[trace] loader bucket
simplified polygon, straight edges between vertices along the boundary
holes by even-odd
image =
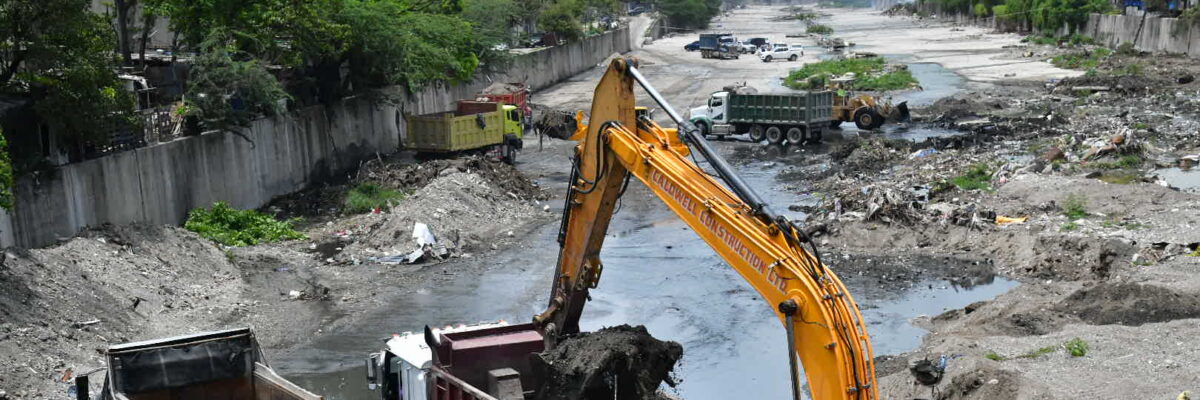
[[[907,105],[907,101],[898,103],[895,108],[896,112],[896,122],[907,122],[911,121],[911,116],[910,111]]]

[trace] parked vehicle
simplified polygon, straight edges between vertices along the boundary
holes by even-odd
[[[281,377],[268,366],[252,331],[248,327],[110,346],[104,354],[108,366],[101,398],[107,400],[207,399],[222,400],[321,400],[322,398]],[[76,377],[77,398],[87,399],[89,391],[86,374]]]
[[[770,51],[764,51],[759,53],[759,58],[764,62],[770,62],[774,60],[781,60],[785,59],[789,61],[795,61],[804,55],[803,46],[801,45],[790,45],[783,43],[776,43]]]
[[[727,33],[721,34],[701,34],[699,38],[700,45],[699,49],[703,58],[735,59],[739,57],[739,52],[732,44],[737,42],[732,35]]]
[[[745,54],[753,54],[757,52],[759,48],[753,44],[749,41],[744,41],[740,43],[740,51]]]
[[[450,112],[411,116],[407,120],[407,133],[404,143],[406,148],[417,151],[419,155],[439,153],[481,152],[495,157],[510,164],[515,162],[516,152],[523,147],[524,119],[519,109],[515,106],[494,102],[460,101],[455,111]]]
[[[756,38],[751,38],[747,41],[751,44],[759,48],[765,46],[769,47],[770,43],[768,39],[760,37],[754,37]]]
[[[688,44],[684,46],[685,51],[698,51],[700,48],[700,41],[695,41],[693,42]]]
[[[781,94],[739,94],[735,92],[720,91],[712,94],[707,105],[691,109],[691,122],[706,135],[724,136],[745,133],[749,133],[750,139],[756,142],[766,140],[774,145],[786,141],[793,144],[820,140],[825,128],[831,124],[834,93],[828,91]]]

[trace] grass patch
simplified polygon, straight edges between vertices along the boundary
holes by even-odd
[[[823,89],[830,78],[853,72],[857,78],[851,83],[850,89],[861,90],[876,90],[880,91],[905,89],[917,85],[917,79],[906,69],[884,73],[886,63],[883,58],[876,57],[852,59],[828,60],[807,64],[802,67],[791,72],[785,79],[785,85],[793,89]]]
[[[835,31],[830,27],[823,24],[811,24],[806,27],[806,32],[812,34],[819,34],[826,35],[831,34]]]
[[[992,177],[992,173],[986,164],[981,163],[972,165],[967,172],[951,179],[950,183],[963,190],[985,190],[990,189],[989,183]]]
[[[393,190],[384,188],[374,183],[362,183],[350,190],[347,194],[344,204],[344,208],[345,212],[353,214],[369,212],[375,209],[383,209],[405,198],[406,194]]]
[[[990,360],[997,361],[1004,361],[1008,358],[1006,358],[993,351],[989,351],[983,356],[986,358]]]
[[[1128,230],[1139,230],[1147,228],[1148,226],[1144,224],[1133,221],[1122,221],[1115,219],[1110,219],[1101,223],[1101,226],[1108,228],[1120,228]]]
[[[1017,356],[1017,358],[1036,358],[1048,354],[1055,352],[1058,346],[1047,346],[1026,353],[1021,355]]]
[[[1098,162],[1092,163],[1092,166],[1099,169],[1134,169],[1140,167],[1143,161],[1142,157],[1139,155],[1126,155],[1113,162]]]
[[[301,239],[307,238],[292,227],[296,220],[281,221],[263,213],[253,210],[238,210],[222,202],[217,202],[210,209],[198,208],[191,211],[184,227],[189,230],[197,233],[206,238],[228,246],[245,246],[284,240]]]
[[[1124,185],[1131,184],[1137,181],[1140,177],[1135,174],[1118,172],[1116,173],[1106,173],[1097,178],[1102,181],[1107,183]]]
[[[1064,346],[1072,357],[1081,357],[1085,356],[1089,349],[1088,343],[1081,339],[1077,337],[1066,342]]]
[[[1066,223],[1065,223],[1060,226],[1060,231],[1065,232],[1074,231],[1078,229],[1078,225],[1075,221],[1071,221]]]
[[[1045,45],[1056,45],[1063,44],[1074,47],[1085,45],[1095,44],[1094,38],[1085,35],[1075,34],[1063,37],[1058,37],[1046,34],[1040,34],[1038,35],[1031,35],[1024,38],[1023,41],[1034,44]]]
[[[1089,70],[1093,70],[1097,68],[1102,60],[1114,52],[1106,48],[1098,48],[1091,51],[1075,52],[1056,56],[1051,59],[1051,63],[1057,67],[1066,69]]]
[[[798,12],[793,14],[793,18],[800,21],[805,22],[813,21],[817,19],[817,15],[812,12],[808,12]]]
[[[1087,217],[1089,214],[1086,209],[1087,203],[1085,197],[1074,194],[1070,194],[1063,202],[1061,208],[1063,215],[1066,216],[1069,220],[1073,221]]]

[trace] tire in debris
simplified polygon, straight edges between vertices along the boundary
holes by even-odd
[[[749,138],[754,142],[760,142],[765,139],[764,127],[760,125],[754,125],[750,127],[749,134]]]
[[[854,122],[859,129],[865,130],[869,130],[877,128],[883,124],[883,118],[876,110],[866,107],[862,107],[855,111],[854,116]]]
[[[786,134],[786,138],[789,143],[794,145],[798,145],[804,142],[805,138],[805,131],[798,127],[793,127],[788,129]]]
[[[778,126],[772,126],[766,129],[766,137],[768,142],[772,144],[780,144],[784,141],[784,136],[782,131]]]

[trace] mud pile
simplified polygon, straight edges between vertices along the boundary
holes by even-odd
[[[658,340],[651,336],[643,326],[622,325],[602,329],[596,332],[583,333],[563,341],[551,351],[541,354],[533,360],[533,368],[545,383],[538,391],[537,400],[636,400],[659,399],[658,388],[664,382],[671,386],[675,384],[670,375],[673,368],[682,355],[682,346],[676,342]]]
[[[377,183],[390,188],[407,191],[414,191],[424,187],[439,176],[454,172],[471,173],[478,175],[491,185],[504,192],[523,199],[544,199],[549,196],[535,184],[523,176],[512,166],[504,163],[480,157],[462,157],[462,158],[427,161],[422,163],[401,165],[385,161],[375,160],[365,163],[357,174],[356,181]]]

